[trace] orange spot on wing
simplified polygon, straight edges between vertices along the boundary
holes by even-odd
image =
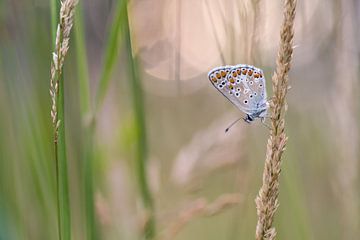
[[[230,78],[229,80],[231,84],[232,82],[232,84],[235,83],[235,82],[234,78]]]
[[[218,72],[216,72],[216,78],[219,79],[221,78],[221,74]]]
[[[253,72],[251,69],[248,71],[248,75],[251,76],[252,76]]]
[[[254,76],[255,78],[259,78],[260,75],[257,73],[255,73]]]
[[[242,74],[246,75],[247,73],[247,69],[244,69],[242,72]]]
[[[224,77],[226,76],[226,72],[225,71],[221,71],[221,76]]]
[[[235,71],[232,72],[233,77],[236,77],[237,76],[237,72]]]
[[[242,74],[241,73],[241,70],[239,69],[236,70],[238,75]]]

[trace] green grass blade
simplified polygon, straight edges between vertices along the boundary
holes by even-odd
[[[94,184],[93,179],[94,169],[93,171],[94,153],[93,151],[94,147],[94,138],[95,122],[92,122],[90,126],[87,127],[84,131],[84,158],[83,163],[84,177],[85,199],[86,221],[86,225],[87,239],[94,240],[99,239],[98,232],[98,226],[95,217],[94,193]]]
[[[59,95],[57,96],[57,100],[58,120],[60,121],[60,125],[58,131],[58,136],[57,143],[54,144],[55,150],[56,172],[57,199],[58,213],[58,222],[59,240],[67,240],[71,239],[71,231],[70,208],[69,197],[68,182],[67,161],[66,157],[65,136],[65,126],[64,103],[64,80],[63,75],[56,77],[60,78],[59,85]],[[60,7],[60,1],[52,0],[50,4],[51,8],[51,16],[53,44],[53,48],[55,48],[55,43],[57,24],[58,15]]]
[[[85,41],[85,34],[83,20],[83,8],[81,2],[79,2],[75,17],[75,44],[77,59],[80,105],[81,119],[81,123],[83,127],[83,136],[82,140],[83,142],[82,163],[84,186],[84,195],[86,230],[87,239],[94,240],[98,239],[98,226],[95,218],[94,197],[93,170],[93,144],[95,123],[92,121],[89,125],[88,121],[91,116],[90,91],[89,92],[90,87],[88,70],[87,55]]]
[[[57,168],[58,196],[59,213],[60,225],[60,240],[67,240],[71,239],[71,230],[70,209],[69,196],[68,181],[67,160],[66,156],[65,133],[65,128],[64,105],[64,81],[63,77],[61,77],[59,89],[58,110],[58,118],[60,122],[59,130],[58,135],[58,142],[56,145]]]
[[[60,2],[56,0],[51,0],[50,2],[51,20],[51,30],[52,44],[53,44],[52,46],[54,49],[55,45],[56,32],[57,26],[58,14],[60,6]]]
[[[126,47],[126,52],[128,64],[130,81],[135,118],[136,136],[137,141],[136,146],[136,169],[139,187],[144,207],[147,209],[148,217],[144,231],[144,235],[145,239],[153,239],[155,236],[155,217],[153,200],[151,194],[148,181],[146,165],[147,155],[147,141],[145,121],[144,101],[141,83],[139,75],[138,64],[136,58],[133,58],[132,53],[131,37],[127,12],[125,12],[124,21],[124,31]]]
[[[110,79],[113,68],[116,62],[119,50],[119,46],[121,45],[121,27],[124,25],[123,22],[124,17],[123,17],[127,10],[127,4],[125,0],[120,0],[122,1],[118,1],[118,5],[115,14],[109,33],[109,38],[107,42],[106,47],[103,67],[99,83],[97,90],[95,103],[96,107],[96,112],[101,106],[105,96],[108,89]]]
[[[79,2],[75,13],[74,35],[75,39],[75,45],[77,64],[77,68],[79,84],[80,109],[83,117],[84,116],[90,113],[90,93],[88,68],[87,55],[86,47],[85,42],[85,34],[83,20],[83,11],[82,2]]]

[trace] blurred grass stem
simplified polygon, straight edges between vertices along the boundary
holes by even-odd
[[[359,178],[359,132],[357,116],[359,107],[358,95],[359,85],[359,73],[358,69],[359,63],[359,56],[353,53],[353,49],[359,45],[356,34],[358,28],[354,22],[355,16],[356,3],[342,0],[334,4],[334,12],[336,27],[335,53],[337,61],[334,68],[335,81],[331,98],[331,109],[329,109],[329,113],[332,125],[332,129],[336,137],[334,142],[341,161],[337,158],[335,162],[336,170],[334,177],[333,186],[335,194],[340,205],[341,212],[340,221],[341,219],[342,239],[351,239],[359,234],[360,219],[359,218],[359,193],[357,185]]]
[[[242,199],[241,195],[237,193],[230,193],[228,194],[224,194],[220,196],[215,200],[211,203],[202,198],[195,200],[189,207],[178,213],[176,217],[171,225],[164,229],[168,229],[168,233],[164,240],[171,240],[175,238],[178,234],[188,223],[197,218],[202,217],[211,217],[222,213],[229,208],[238,206]]]
[[[82,160],[84,195],[86,234],[87,239],[94,240],[98,239],[98,226],[95,218],[94,195],[94,184],[93,177],[94,173],[93,169],[94,159],[94,141],[95,121],[90,102],[90,88],[88,68],[86,45],[85,44],[85,33],[83,19],[83,6],[80,2],[75,13],[75,23],[74,27],[77,62],[79,86],[80,108],[82,131],[82,141],[83,143]]]
[[[144,229],[144,235],[145,239],[152,239],[156,236],[155,225],[155,213],[152,195],[151,195],[147,173],[147,166],[146,162],[147,158],[147,141],[145,121],[145,115],[143,95],[138,66],[137,59],[133,57],[132,52],[131,36],[127,10],[125,11],[124,20],[124,30],[125,44],[129,73],[133,102],[133,106],[135,113],[135,117],[136,137],[137,141],[136,146],[136,172],[142,200],[144,206],[147,212],[147,218]]]
[[[95,115],[101,107],[109,87],[110,77],[111,79],[111,74],[117,61],[118,54],[119,52],[119,48],[121,44],[123,36],[122,37],[123,32],[121,30],[125,25],[124,21],[124,17],[127,13],[126,14],[127,8],[127,0],[123,0],[118,2],[114,18],[111,25],[109,34],[109,38],[106,45],[104,60],[103,66],[98,88],[97,89],[95,103]]]

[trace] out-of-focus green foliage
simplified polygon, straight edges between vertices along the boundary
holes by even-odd
[[[253,16],[253,6],[245,1],[207,1],[208,7],[200,1],[183,1],[179,3],[156,1],[133,1],[128,5],[126,1],[80,1],[64,69],[64,104],[65,136],[62,153],[67,155],[70,222],[72,239],[138,239],[142,236],[166,235],[172,224],[198,198],[211,202],[226,193],[239,193],[243,199],[238,205],[213,216],[194,218],[181,229],[175,239],[253,239],[257,220],[254,200],[261,183],[268,131],[259,123],[248,125],[240,121],[231,131],[240,131],[236,136],[217,134],[202,136],[212,131],[213,122],[221,133],[233,119],[217,122],[230,111],[236,116],[241,114],[218,93],[207,80],[207,71],[221,63],[221,54],[227,64],[247,63],[262,67],[266,75],[269,96],[271,91],[269,87],[277,49],[279,23],[282,16],[280,4],[262,1],[258,18]],[[296,25],[294,59],[290,76],[291,89],[288,97],[287,131],[289,139],[283,162],[280,187],[280,206],[275,216],[278,239],[356,239],[359,234],[359,213],[358,109],[359,94],[355,91],[359,76],[358,67],[359,55],[358,2],[328,1],[299,1]],[[53,48],[54,24],[57,20],[58,10],[54,6],[55,1],[0,1],[0,239],[58,239],[56,180],[49,92],[50,62]],[[342,72],[342,62],[352,63]],[[254,25],[256,37],[250,37]],[[249,51],[261,55],[249,57]],[[353,11],[343,12],[350,6]],[[351,129],[351,134],[341,134]],[[252,45],[257,51],[248,50]]]

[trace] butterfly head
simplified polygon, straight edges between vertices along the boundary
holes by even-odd
[[[264,108],[256,112],[249,114],[248,113],[244,119],[245,122],[250,123],[256,119],[257,118],[264,119],[267,115],[267,108],[268,107]]]
[[[249,114],[248,113],[244,119],[245,122],[250,123],[255,120],[252,115]]]

